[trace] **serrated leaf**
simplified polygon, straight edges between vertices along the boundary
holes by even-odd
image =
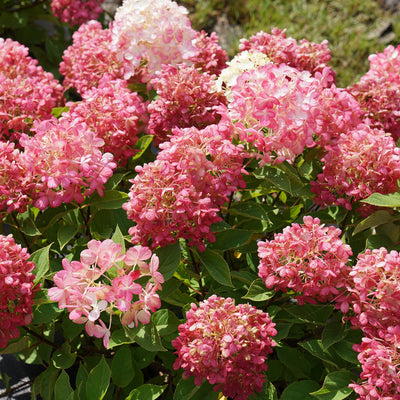
[[[230,270],[228,265],[224,258],[216,251],[207,248],[203,253],[199,253],[199,257],[202,263],[205,267],[212,278],[222,285],[227,286],[233,287],[231,279]]]
[[[31,255],[30,260],[31,261],[35,264],[35,268],[33,272],[35,276],[35,278],[34,282],[38,282],[48,271],[50,267],[49,256],[50,249],[52,245],[52,244],[49,245],[36,251]]]
[[[59,229],[57,233],[57,238],[60,248],[61,251],[67,243],[74,238],[74,237],[78,231],[79,230],[77,226],[69,225],[62,225]]]
[[[367,229],[381,225],[392,221],[399,218],[395,218],[386,211],[382,210],[379,210],[366,218],[357,225],[353,232],[353,236]]]
[[[309,352],[309,353],[325,362],[326,362],[332,365],[336,368],[340,368],[341,360],[337,357],[336,353],[332,352],[328,349],[324,350],[322,346],[321,340],[310,340],[306,342],[300,343],[300,346]]]
[[[115,190],[104,191],[104,196],[100,196],[96,191],[85,203],[87,205],[92,206],[102,210],[107,209],[120,209],[124,203],[128,201],[128,193],[122,192]]]
[[[102,356],[100,361],[90,372],[87,379],[86,386],[86,395],[88,399],[102,400],[106,393],[110,383],[111,371],[108,365],[103,356]]]
[[[62,370],[55,384],[54,389],[54,399],[57,400],[72,400],[73,398],[73,390],[70,384],[69,377],[67,373],[63,370]]]
[[[305,304],[303,305],[295,305],[286,307],[285,310],[292,315],[300,320],[312,323],[319,324],[325,324],[334,310],[334,306],[328,304],[320,305]]]
[[[331,373],[326,376],[322,387],[318,390],[310,394],[320,400],[341,400],[347,397],[351,394],[353,390],[347,386],[356,378],[352,373],[345,371],[336,371]]]
[[[366,199],[360,201],[362,202],[373,205],[383,207],[388,207],[393,208],[400,207],[400,193],[396,192],[395,193],[385,194],[378,193],[374,193]]]
[[[208,248],[217,249],[223,251],[236,248],[246,243],[250,238],[253,233],[254,232],[246,230],[238,229],[228,229],[220,232],[216,234],[216,241],[208,246]]]
[[[158,399],[165,390],[167,386],[167,385],[160,386],[151,384],[144,384],[136,388],[131,392],[130,393],[126,399],[127,400],[144,400],[142,399],[150,400],[154,400]]]
[[[161,342],[161,340],[156,327],[152,321],[147,324],[141,325],[135,336],[135,342],[142,347],[148,351],[154,352],[159,351],[166,351]]]
[[[259,278],[258,278],[252,282],[246,295],[241,298],[246,299],[254,301],[264,301],[268,300],[273,297],[276,293],[276,291],[267,289],[263,280]]]
[[[179,266],[181,259],[181,252],[179,242],[175,242],[177,243],[170,244],[162,248],[158,248],[155,252],[159,259],[159,271],[163,276],[165,281],[170,280]]]

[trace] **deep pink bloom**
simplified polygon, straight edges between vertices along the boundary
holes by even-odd
[[[63,88],[51,73],[44,71],[42,67],[38,65],[38,61],[32,58],[28,55],[29,49],[17,42],[10,39],[6,39],[0,38],[0,140],[18,140],[22,131],[28,132],[33,120],[46,119],[50,117],[52,108],[63,104]]]
[[[17,326],[28,325],[32,319],[32,310],[34,293],[39,289],[39,285],[34,286],[34,280],[35,276],[31,273],[35,266],[33,262],[28,261],[30,256],[26,249],[17,244],[11,235],[6,236],[0,235],[0,348],[6,347],[9,340],[19,337],[20,333]]]
[[[97,21],[91,21],[81,26],[73,35],[73,43],[64,51],[63,60],[60,64],[59,71],[64,77],[63,85],[66,89],[74,87],[81,95],[88,89],[97,86],[100,80],[105,74],[109,75],[112,79],[122,79],[124,74],[122,62],[117,60],[116,53],[111,48],[111,33],[109,29],[103,29],[101,23]]]
[[[152,79],[151,82],[159,97],[148,106],[150,114],[149,131],[154,137],[155,145],[166,141],[171,134],[173,128],[179,128],[194,127],[201,129],[212,124],[218,123],[221,118],[217,108],[222,104],[226,105],[227,101],[223,93],[215,90],[214,85],[213,77],[205,73],[200,73],[194,66],[190,67],[184,64],[180,64],[178,68],[171,65],[164,65],[161,71],[156,72],[156,78]]]
[[[156,311],[161,305],[157,291],[161,289],[161,284],[164,280],[162,276],[158,271],[158,262],[154,261],[157,257],[151,253],[150,249],[140,246],[134,246],[123,254],[121,245],[109,239],[104,241],[91,240],[88,244],[88,249],[82,251],[80,261],[69,262],[66,258],[62,260],[63,269],[57,272],[54,277],[55,286],[49,289],[48,294],[51,300],[58,302],[59,308],[66,308],[69,313],[69,318],[76,323],[85,325],[86,332],[91,336],[103,339],[103,343],[106,348],[110,340],[112,314],[121,314],[121,323],[132,328],[140,322],[149,323],[151,313]],[[99,317],[108,313],[108,325]],[[145,282],[141,279],[139,284],[136,280],[145,276],[150,276]],[[132,253],[141,254],[139,258],[133,259]],[[141,273],[143,268],[148,273]]]
[[[101,6],[104,0],[52,0],[51,5],[52,10],[55,16],[63,22],[69,23],[72,26],[76,25],[80,25],[87,22],[91,20],[96,20],[104,11]]]
[[[298,43],[294,38],[286,37],[285,31],[277,28],[273,28],[270,34],[261,31],[248,39],[240,39],[239,51],[257,51],[266,54],[272,62],[279,65],[283,63],[288,65],[301,71],[307,70],[314,75],[317,72],[322,72],[322,69],[329,68],[330,82],[333,83],[335,72],[327,65],[331,58],[331,55],[326,40],[319,44],[303,39]]]
[[[341,230],[332,226],[325,226],[321,224],[319,219],[305,216],[302,225],[295,223],[285,228],[282,233],[275,234],[273,240],[258,242],[258,253],[260,258],[259,275],[265,283],[267,288],[284,291],[293,290],[300,305],[306,302],[311,303],[332,301],[345,290],[345,286],[351,268],[347,264],[352,253],[350,246],[344,244],[340,238]]]
[[[201,385],[203,378],[215,385],[214,390],[223,392],[223,394],[237,400],[246,400],[251,393],[261,391],[265,378],[264,372],[268,369],[266,362],[267,356],[272,352],[272,348],[275,344],[272,339],[277,333],[269,315],[248,304],[235,305],[234,299],[228,298],[223,298],[213,295],[198,306],[192,303],[191,308],[186,314],[187,321],[179,326],[179,336],[171,342],[176,349],[177,359],[174,364],[174,369],[184,368],[183,378],[194,376],[196,385]]]
[[[153,248],[175,242],[179,238],[187,239],[190,245],[197,245],[200,250],[205,250],[203,239],[214,241],[215,237],[209,226],[221,219],[217,214],[219,208],[237,188],[245,186],[242,176],[242,165],[244,156],[242,147],[233,145],[231,139],[232,127],[221,125],[211,125],[200,131],[196,128],[174,129],[170,142],[165,142],[160,145],[161,150],[155,162],[136,168],[138,174],[132,181],[132,186],[129,193],[129,202],[122,205],[128,215],[137,224],[128,231],[133,237],[133,242],[149,245]]]
[[[125,167],[129,158],[136,153],[134,146],[138,139],[138,134],[144,132],[148,121],[147,108],[147,103],[136,93],[129,90],[126,81],[120,79],[112,80],[110,76],[104,76],[99,82],[98,86],[84,92],[83,96],[83,101],[75,103],[71,102],[66,105],[70,107],[68,113],[63,113],[63,118],[68,118],[72,120],[84,122],[99,137],[105,141],[102,147],[102,152],[112,153],[117,164]]]
[[[236,85],[232,87],[231,92],[233,100],[229,105],[229,114],[234,122],[240,140],[248,146],[250,152],[255,156],[261,159],[261,164],[274,162],[293,161],[295,156],[302,153],[305,147],[311,147],[315,145],[313,135],[317,128],[317,119],[320,113],[318,101],[324,86],[321,82],[325,79],[323,75],[317,73],[318,79],[311,76],[307,70],[302,72],[283,64],[279,66],[272,63],[268,63],[256,69],[244,72],[237,79]]]
[[[124,63],[125,72],[124,79],[139,76],[143,82],[147,82],[155,76],[155,72],[161,69],[162,64],[171,64],[176,65],[183,62],[190,62],[191,57],[195,56],[198,50],[192,43],[196,36],[196,32],[191,28],[191,24],[184,7],[171,0],[126,0],[116,11],[112,28],[112,49],[117,53],[118,59]]]
[[[326,205],[334,204],[341,205],[350,210],[353,203],[368,197],[373,193],[389,194],[398,190],[396,182],[400,177],[400,149],[396,147],[392,137],[383,131],[361,124],[356,128],[341,134],[335,146],[327,147],[328,152],[322,159],[324,164],[322,173],[318,175],[317,182],[311,182],[311,191],[316,194],[314,200],[317,204]],[[373,209],[364,204],[360,210],[364,215],[368,215]]]

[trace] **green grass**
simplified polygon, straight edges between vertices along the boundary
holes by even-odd
[[[312,0],[287,0],[283,1],[265,0],[205,0],[201,1],[193,0],[182,0],[178,2],[188,8],[193,25],[197,29],[212,31],[219,16],[223,14],[227,15],[230,24],[239,28],[242,36],[247,38],[260,31],[270,32],[274,26],[286,30],[286,34],[298,40],[303,38],[318,43],[326,39],[332,54],[331,66],[337,73],[337,86],[344,87],[357,81],[369,68],[368,55],[382,51],[389,44],[397,45],[400,41],[400,19],[385,12],[380,8],[378,2],[373,0],[334,0],[330,1]],[[373,32],[386,21],[392,21],[395,35],[391,42],[379,43],[378,38],[370,37]],[[227,50],[229,55],[233,56],[237,50],[238,38],[234,38],[235,45]]]

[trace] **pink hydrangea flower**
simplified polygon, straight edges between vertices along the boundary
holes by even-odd
[[[50,5],[54,15],[62,21],[68,23],[72,26],[76,25],[80,25],[87,22],[91,20],[96,20],[104,11],[101,6],[104,0],[52,0],[51,5]]]
[[[112,28],[112,49],[117,53],[118,59],[124,63],[125,71],[124,78],[128,79],[136,75],[140,75],[144,83],[155,77],[155,72],[161,69],[162,64],[171,64],[176,65],[185,61],[189,61],[198,51],[192,42],[196,37],[196,33],[192,28],[185,8],[170,0],[124,0],[122,6],[117,9]]]
[[[349,385],[355,392],[358,396],[358,400],[400,400],[399,388],[400,386],[400,368],[399,364],[400,354],[400,337],[399,326],[389,329],[387,341],[376,338],[364,337],[361,344],[354,345],[353,349],[359,353],[358,359],[362,366],[362,370],[360,377],[363,381],[359,383],[353,383]]]
[[[301,72],[284,64],[278,66],[272,63],[268,63],[256,69],[244,72],[237,79],[236,85],[232,87],[231,92],[233,99],[229,106],[229,114],[235,124],[240,140],[248,145],[253,154],[261,159],[261,164],[274,162],[293,161],[295,156],[302,153],[305,147],[311,147],[315,145],[313,135],[317,127],[317,118],[320,112],[318,100],[323,87],[321,83],[322,79],[313,78],[308,71]]]
[[[198,49],[198,53],[190,59],[194,64],[195,68],[199,69],[203,72],[209,73],[211,75],[219,75],[223,69],[227,67],[228,56],[226,52],[218,43],[218,35],[213,31],[209,36],[205,31],[196,32],[197,37],[194,40],[194,46]]]
[[[391,133],[396,141],[400,136],[400,77],[399,73],[400,63],[400,45],[396,48],[390,44],[382,53],[373,54],[369,56],[370,68],[368,72],[355,84],[347,89],[358,101],[364,113],[364,118],[368,118],[375,127],[382,129]]]
[[[19,326],[28,325],[32,319],[32,310],[34,294],[39,289],[39,285],[34,286],[34,280],[35,276],[31,273],[35,266],[33,262],[28,261],[30,256],[25,248],[16,243],[12,235],[4,236],[0,234],[0,348],[6,347],[9,340],[19,337],[20,333],[18,329]]]
[[[196,385],[201,385],[203,378],[215,385],[214,390],[218,391],[222,390],[223,394],[237,400],[246,400],[250,394],[261,391],[265,378],[264,372],[268,369],[266,362],[267,356],[272,352],[272,348],[275,344],[272,339],[277,333],[269,315],[248,304],[235,305],[234,299],[228,298],[223,298],[213,295],[198,306],[192,303],[191,308],[186,314],[187,321],[179,326],[179,336],[171,342],[176,349],[177,359],[174,364],[174,369],[184,368],[183,378],[194,376]]]
[[[129,194],[130,201],[122,206],[127,212],[128,218],[137,223],[129,230],[133,241],[154,247],[167,245],[181,238],[187,239],[190,245],[197,245],[200,251],[205,249],[203,239],[214,241],[215,237],[210,228],[213,223],[222,220],[218,214],[219,208],[227,199],[230,194],[245,185],[242,179],[243,147],[233,145],[229,136],[233,129],[222,125],[211,125],[200,131],[195,128],[175,129],[170,141],[160,145],[161,150],[155,162],[136,168],[138,175],[131,181],[132,185]]]
[[[89,128],[93,130],[97,136],[104,140],[104,144],[102,147],[102,152],[112,153],[118,165],[125,166],[129,158],[136,153],[134,146],[138,139],[138,134],[144,132],[148,121],[147,108],[147,103],[136,93],[129,90],[127,82],[119,79],[113,81],[110,76],[104,76],[100,81],[98,87],[87,90],[82,96],[84,101],[75,103],[71,102],[66,105],[70,107],[68,113],[63,113],[63,118],[68,118],[77,121],[85,122]]]
[[[101,78],[106,74],[112,77],[112,79],[122,79],[124,74],[123,65],[121,61],[117,60],[116,54],[111,48],[111,31],[108,29],[103,29],[101,23],[97,21],[91,21],[81,26],[73,35],[73,43],[64,51],[63,60],[60,64],[59,71],[64,77],[63,85],[66,89],[74,87],[81,95],[88,89],[97,86]]]
[[[103,140],[99,138],[82,121],[73,121],[63,118],[59,120],[53,119],[41,122],[34,123],[32,130],[36,133],[32,138],[25,135],[21,137],[20,142],[24,149],[23,157],[25,165],[35,178],[38,195],[35,206],[42,210],[49,206],[57,207],[63,202],[67,203],[75,200],[80,204],[85,197],[96,191],[102,196],[105,182],[111,177],[116,166],[111,153],[103,153],[99,150],[104,144]]]
[[[356,264],[351,270],[346,284],[347,290],[347,294],[339,299],[337,307],[346,312],[350,308],[354,314],[350,319],[353,325],[362,329],[365,334],[374,337],[384,338],[387,327],[396,325],[400,326],[400,316],[398,312],[400,305],[400,274],[399,270],[400,254],[396,251],[388,252],[384,247],[372,250],[368,249],[358,255]]]
[[[319,44],[303,39],[298,43],[294,38],[286,36],[285,31],[278,28],[273,28],[270,34],[261,31],[248,39],[240,39],[239,51],[257,51],[266,54],[271,61],[276,64],[286,64],[301,71],[306,70],[313,74],[320,72],[325,68],[329,68],[329,74],[332,78],[330,82],[334,81],[335,72],[328,66],[331,56],[326,40]]]
[[[28,132],[33,120],[46,119],[50,117],[52,108],[63,104],[63,88],[50,72],[45,72],[41,66],[38,66],[38,61],[28,56],[29,49],[17,42],[10,39],[6,39],[0,38],[0,140],[18,140],[22,131]]]
[[[368,197],[373,193],[389,194],[398,190],[396,182],[400,177],[400,149],[396,147],[392,137],[388,134],[381,130],[372,128],[366,125],[360,124],[354,129],[340,135],[335,145],[328,148],[328,152],[322,159],[324,164],[322,173],[318,175],[316,182],[311,182],[311,191],[317,195],[313,198],[317,204],[326,205],[334,204],[341,205],[350,210],[353,203]],[[363,205],[360,209],[364,215],[368,215],[373,208]]]
[[[63,269],[57,272],[54,277],[55,286],[49,289],[48,294],[52,301],[57,301],[60,309],[66,308],[72,321],[79,324],[85,324],[85,329],[88,335],[103,339],[104,346],[108,348],[111,332],[112,314],[121,314],[121,323],[131,328],[141,323],[149,323],[151,312],[155,312],[162,304],[156,292],[161,289],[161,284],[165,281],[158,271],[158,258],[147,248],[140,246],[134,246],[123,253],[122,246],[109,239],[104,241],[91,240],[88,244],[88,249],[81,252],[80,261],[62,260]],[[147,283],[138,283],[137,279],[148,276]],[[108,313],[108,325],[99,317]],[[113,268],[113,274],[108,273]]]
[[[258,254],[260,258],[259,271],[259,276],[265,283],[267,288],[284,291],[293,290],[300,304],[332,301],[344,291],[350,269],[347,264],[352,253],[350,246],[344,244],[340,238],[341,230],[332,226],[325,226],[321,224],[319,219],[305,216],[302,225],[295,223],[285,228],[282,233],[275,234],[273,240],[258,242]]]
[[[226,105],[227,101],[223,93],[215,90],[214,85],[213,77],[204,73],[200,73],[197,69],[192,66],[190,67],[184,64],[180,64],[178,68],[171,65],[164,65],[161,71],[156,72],[156,77],[151,82],[159,97],[148,106],[150,114],[149,131],[154,137],[155,145],[167,140],[170,135],[173,128],[183,128],[193,126],[200,129],[212,124],[218,123],[221,118],[217,108],[222,104]]]

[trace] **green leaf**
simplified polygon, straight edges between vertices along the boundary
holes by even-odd
[[[352,373],[345,371],[336,371],[331,373],[326,376],[322,387],[317,391],[311,393],[314,397],[320,400],[341,400],[347,397],[351,394],[353,390],[347,386],[356,378]]]
[[[271,299],[276,293],[276,291],[267,289],[264,282],[261,278],[258,278],[252,282],[246,295],[241,298],[246,299],[254,301],[265,301]]]
[[[114,384],[120,387],[124,387],[128,385],[133,379],[135,374],[135,370],[133,366],[130,349],[126,345],[118,349],[114,355],[112,359],[111,366],[111,377]]]
[[[135,147],[135,148],[139,150],[139,151],[135,153],[135,154],[132,158],[132,160],[135,160],[140,158],[150,145],[153,139],[153,136],[151,135],[145,135],[141,137],[140,137],[138,141],[136,142]]]
[[[77,226],[69,225],[62,225],[59,229],[57,233],[57,239],[60,246],[60,250],[62,250],[67,243],[72,239],[73,239],[76,234],[79,230]]]
[[[59,372],[53,365],[49,365],[39,376],[37,376],[33,384],[38,387],[40,393],[43,399],[53,399],[54,392],[54,388]]]
[[[353,232],[353,236],[354,235],[367,229],[381,225],[390,222],[394,220],[394,217],[388,213],[389,212],[383,210],[379,210],[366,218],[357,225]]]
[[[164,247],[158,248],[155,252],[159,259],[159,271],[163,276],[165,281],[170,280],[179,266],[181,259],[181,252],[179,242],[175,242],[177,243],[170,244]]]
[[[18,341],[9,343],[7,347],[3,348],[0,350],[0,354],[11,354],[20,352],[29,348],[33,344],[33,340],[31,337],[27,336],[22,336],[24,337],[20,337]]]
[[[96,191],[92,196],[90,196],[84,204],[95,207],[99,209],[120,209],[124,203],[128,201],[128,193],[122,192],[115,190],[104,191],[104,196],[100,196]]]
[[[124,329],[119,329],[117,330],[112,332],[108,348],[110,349],[114,347],[120,346],[124,344],[134,343],[134,338],[131,338],[127,336]]]
[[[222,285],[227,286],[233,287],[231,279],[230,270],[228,265],[224,258],[216,251],[207,248],[204,252],[198,254],[201,261],[205,267],[212,278]]]
[[[54,399],[57,400],[72,400],[73,398],[73,390],[70,384],[69,377],[67,373],[63,370],[62,370],[55,384],[54,389]]]
[[[86,395],[88,399],[102,400],[106,393],[110,383],[111,372],[109,366],[102,355],[100,362],[90,371],[86,384]]]
[[[276,352],[280,361],[298,378],[309,378],[311,371],[311,365],[304,355],[304,352],[302,352],[296,348],[294,348],[284,345],[286,346],[278,347],[276,348]]]
[[[111,238],[113,242],[121,245],[122,247],[122,253],[125,253],[125,240],[123,235],[118,225],[117,225],[115,229],[115,231],[112,237]]]
[[[136,388],[130,393],[126,399],[127,400],[154,400],[158,399],[165,390],[167,386],[167,385],[160,386],[151,384],[144,384]]]
[[[297,381],[292,383],[283,390],[280,400],[313,400],[316,399],[309,394],[314,391],[315,391],[319,388],[319,384],[317,382],[310,380],[303,380]]]
[[[76,353],[71,353],[71,348],[70,343],[67,342],[63,343],[62,348],[55,351],[52,357],[53,364],[56,368],[63,369],[67,369],[71,367],[74,363],[76,359]]]
[[[250,238],[253,233],[254,232],[246,230],[238,229],[227,229],[216,234],[216,241],[208,246],[208,248],[217,249],[223,251],[236,248],[246,243]]]
[[[58,315],[64,312],[64,310],[58,308],[58,304],[54,303],[49,303],[45,304],[42,304],[36,307],[33,312],[33,317],[32,324],[44,324],[48,323],[53,322],[56,320]]]
[[[309,352],[309,353],[325,362],[326,362],[332,365],[336,368],[340,368],[342,363],[340,358],[336,354],[329,349],[325,351],[322,346],[321,340],[314,339],[306,342],[300,343],[300,346]]]
[[[177,385],[174,395],[173,400],[218,400],[218,393],[213,391],[213,386],[209,384],[205,379],[202,384],[203,385],[198,386],[194,384],[194,379],[195,378],[191,377],[187,379],[181,378]]]
[[[31,255],[30,260],[31,261],[35,264],[35,268],[33,272],[36,276],[34,282],[37,282],[46,274],[50,267],[49,256],[49,252],[52,245],[52,244],[49,245],[36,251]]]
[[[19,214],[17,218],[19,225],[19,230],[20,230],[25,234],[29,236],[33,236],[40,235],[41,233],[39,229],[37,227],[34,220],[30,214],[29,216],[29,211],[25,212],[27,213]]]
[[[229,215],[237,215],[255,219],[263,220],[264,221],[269,219],[263,207],[259,204],[254,201],[248,201],[232,205],[229,209]]]
[[[154,352],[157,351],[166,351],[161,342],[161,340],[156,327],[152,321],[147,324],[141,325],[138,331],[135,336],[135,342],[142,347],[148,351]]]
[[[266,380],[261,391],[257,393],[254,393],[248,397],[248,400],[278,400],[278,397],[276,389],[274,385],[270,382]]]
[[[347,331],[343,323],[337,321],[333,321],[328,323],[324,329],[322,333],[322,341],[321,339],[322,347],[326,350],[332,345],[343,340],[347,335]]]
[[[64,112],[68,112],[70,108],[71,107],[65,106],[63,107],[57,107],[53,108],[51,113],[55,118],[59,118]]]
[[[384,207],[388,207],[393,208],[400,207],[400,193],[396,192],[394,193],[386,194],[374,193],[366,199],[360,201],[362,202],[377,206]]]
[[[152,319],[160,336],[166,336],[171,334],[177,331],[180,323],[179,319],[176,316],[173,312],[167,309],[160,309],[152,315]]]
[[[286,307],[285,310],[293,316],[303,321],[318,324],[325,324],[334,310],[334,305],[319,305],[305,304],[303,305],[295,305]]]

